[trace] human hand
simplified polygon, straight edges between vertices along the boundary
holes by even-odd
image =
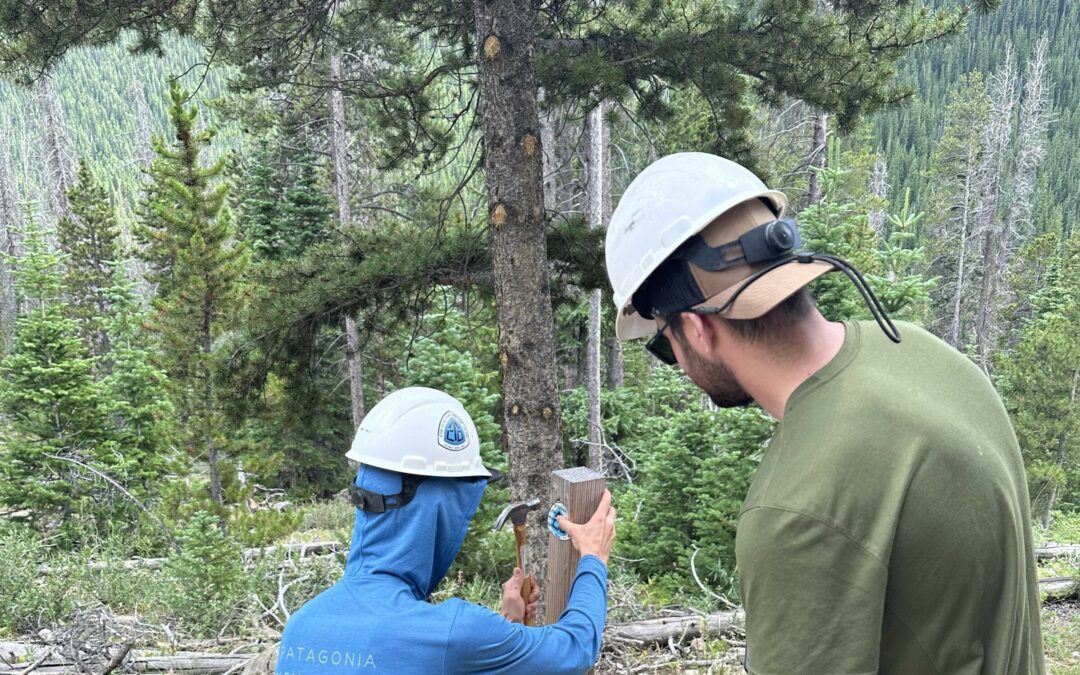
[[[530,574],[531,590],[528,605],[522,597],[522,586],[525,580],[521,569],[515,567],[512,577],[503,584],[502,615],[512,622],[521,623],[530,621],[536,617],[539,605],[540,593],[534,578]]]
[[[616,534],[615,527],[616,509],[611,506],[611,494],[609,490],[605,490],[595,513],[585,524],[575,524],[562,515],[557,517],[559,527],[569,534],[572,543],[576,550],[583,556],[591,554],[596,556],[606,565]]]

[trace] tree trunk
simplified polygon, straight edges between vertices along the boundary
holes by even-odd
[[[350,387],[352,407],[351,407],[354,430],[358,428],[366,413],[363,389],[361,354],[359,348],[359,338],[356,320],[350,316],[345,318],[345,327],[347,343],[347,353],[349,368]]]
[[[820,171],[826,166],[827,148],[827,131],[828,113],[821,113],[815,117],[813,129],[812,142],[810,156],[810,175],[808,193],[808,206],[818,204],[823,197],[820,179]]]
[[[989,346],[991,339],[991,327],[995,295],[997,239],[995,228],[991,227],[984,233],[982,252],[982,275],[978,306],[976,310],[976,339],[977,357],[980,368],[985,372],[989,372]]]
[[[588,466],[602,475],[604,474],[603,435],[600,394],[601,384],[601,289],[592,289],[589,293],[589,308],[587,326],[586,359]],[[586,154],[587,219],[590,227],[603,229],[605,225],[604,195],[608,188],[609,174],[605,169],[606,129],[604,114],[606,107],[602,101],[588,115],[586,122],[587,149]]]
[[[965,287],[966,257],[967,250],[970,214],[972,209],[971,196],[971,172],[969,171],[964,179],[964,197],[962,205],[961,224],[961,231],[958,243],[959,251],[953,301],[953,309],[949,332],[949,343],[956,349],[961,350],[961,310],[964,287]]]
[[[613,334],[608,337],[608,357],[607,388],[610,390],[616,390],[623,387],[625,380],[625,367],[621,341]]]
[[[551,111],[541,111],[539,115],[540,121],[540,139],[542,155],[543,185],[543,196],[544,210],[549,218],[557,214],[557,173],[558,169],[557,150]],[[545,93],[542,87],[538,93],[538,105],[542,103],[545,97]]]
[[[3,125],[0,129],[0,253],[13,257],[18,256],[18,242],[17,233],[22,221],[18,200],[17,186],[11,163],[11,151],[7,141],[10,137],[7,125]],[[15,326],[18,310],[13,271],[2,255],[0,255],[0,354],[6,354],[11,348],[14,337]]]
[[[331,90],[330,95],[332,126],[331,153],[333,162],[333,177],[334,195],[338,212],[339,226],[344,229],[350,227],[352,221],[350,200],[351,194],[348,173],[348,160],[347,131],[344,110],[343,94],[340,87],[342,76],[340,52],[334,51],[330,57],[330,66]],[[354,429],[358,428],[366,413],[363,390],[363,374],[362,355],[359,348],[359,335],[355,317],[350,316],[345,318],[345,326],[351,399],[351,412]]]
[[[873,208],[868,214],[868,224],[871,230],[879,237],[883,237],[885,232],[885,211],[884,204],[888,194],[887,166],[884,156],[878,153],[876,157],[874,167],[870,176],[869,187],[871,194],[882,202],[882,206]]]
[[[717,635],[735,629],[743,630],[745,623],[744,611],[739,609],[706,615],[680,616],[650,619],[620,624],[612,624],[605,631],[605,635],[618,639],[632,641],[641,645],[649,644],[666,643],[672,640],[687,641],[703,635]]]
[[[214,407],[213,376],[210,366],[210,361],[213,349],[212,338],[212,308],[207,305],[203,305],[202,340],[204,389],[205,435],[210,475],[212,501],[219,505],[223,505],[223,500],[220,475],[218,465],[218,450],[213,438],[213,430],[216,426],[213,422]]]
[[[549,287],[543,209],[541,152],[536,101],[537,91],[531,60],[535,14],[528,0],[477,0],[473,2],[478,50],[479,86],[482,109],[484,156],[499,332],[499,359],[502,373],[503,437],[509,452],[512,499],[538,498],[543,505],[549,502],[551,471],[558,469],[562,463],[561,428],[555,373],[554,326]],[[532,536],[526,544],[531,571],[537,579],[546,578],[547,541],[545,536]],[[543,514],[532,514],[532,532],[542,532]]]

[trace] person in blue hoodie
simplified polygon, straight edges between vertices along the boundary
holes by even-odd
[[[445,575],[458,551],[492,474],[481,462],[475,425],[459,401],[441,391],[416,386],[393,392],[366,415],[347,456],[361,463],[349,494],[358,508],[344,578],[294,612],[283,631],[276,673],[283,675],[374,673],[416,674],[463,673],[583,673],[597,660],[606,613],[607,560],[615,535],[615,510],[606,491],[594,516],[584,525],[559,520],[582,556],[565,610],[556,622],[538,628],[519,624],[536,608],[536,594],[527,608],[520,596],[522,573],[518,569],[504,587],[503,614],[455,598],[434,605],[427,600]]]

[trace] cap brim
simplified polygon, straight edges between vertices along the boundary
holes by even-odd
[[[819,260],[808,263],[794,261],[780,266],[756,279],[739,292],[744,284],[738,283],[703,302],[696,307],[722,307],[738,292],[738,297],[721,316],[732,319],[752,319],[760,317],[808,284],[827,273],[838,269],[831,263]]]

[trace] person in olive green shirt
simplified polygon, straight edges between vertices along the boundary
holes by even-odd
[[[787,201],[739,165],[706,154],[688,153],[663,158],[642,172],[624,194],[607,234],[607,264],[619,310],[615,331],[624,339],[652,335],[646,347],[666,363],[676,364],[721,407],[756,403],[779,422],[747,494],[738,522],[736,553],[747,632],[746,669],[752,673],[989,673],[1044,673],[1037,583],[1026,480],[1019,449],[1005,409],[986,376],[963,355],[917,326],[890,320],[859,273],[841,259],[801,251],[796,223],[781,218]],[[804,286],[835,269],[845,273],[864,297],[874,321],[830,322],[822,316]]]

